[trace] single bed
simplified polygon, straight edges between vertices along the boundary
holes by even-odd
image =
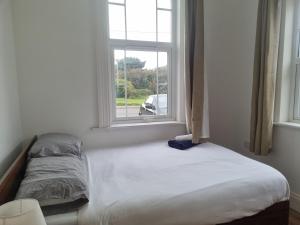
[[[228,149],[209,143],[202,144],[187,151],[180,151],[169,148],[166,141],[128,147],[87,151],[87,156],[89,161],[91,197],[89,203],[73,214],[54,216],[47,218],[48,225],[57,224],[71,224],[76,222],[80,225],[96,224],[107,225],[183,225],[213,225],[217,224],[240,225],[288,225],[289,195],[289,186],[283,175],[276,170],[268,166],[240,155]]]

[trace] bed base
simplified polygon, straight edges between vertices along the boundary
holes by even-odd
[[[26,166],[27,158],[27,154],[30,149],[37,139],[37,136],[35,136],[26,144],[21,152],[7,171],[0,181],[0,205],[1,205],[9,201],[13,200],[18,189],[21,181],[23,179]],[[277,203],[257,214],[253,216],[247,217],[228,223],[218,224],[219,225],[288,225],[289,215],[289,201],[285,201],[283,202]]]
[[[247,217],[228,223],[218,224],[221,225],[288,225],[289,223],[289,201],[283,201],[285,202],[281,202],[277,203],[255,215],[248,217]]]

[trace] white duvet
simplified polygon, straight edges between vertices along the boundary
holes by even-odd
[[[80,225],[189,225],[209,225],[223,223],[244,217],[253,215],[278,202],[289,200],[289,186],[284,176],[276,170],[268,166],[245,157],[230,150],[210,143],[201,144],[187,151],[180,151],[168,147],[166,142],[154,143],[130,147],[91,151],[87,153],[90,165],[91,191],[90,203],[80,210],[78,219]]]

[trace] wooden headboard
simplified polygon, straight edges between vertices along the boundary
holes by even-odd
[[[30,141],[23,145],[22,151],[20,153],[9,168],[1,179],[0,182],[0,205],[1,205],[14,199],[15,196],[18,190],[20,183],[22,180],[24,176],[26,167],[27,158],[27,154],[30,149],[37,139],[37,136],[34,136]]]

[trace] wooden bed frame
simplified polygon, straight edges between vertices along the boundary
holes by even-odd
[[[14,199],[14,198],[25,173],[27,160],[27,154],[30,149],[37,139],[37,136],[35,136],[26,144],[25,144],[21,152],[9,168],[0,181],[0,205],[1,205]],[[288,225],[289,213],[289,201],[285,201],[283,202],[277,203],[268,208],[253,216],[247,217],[228,223],[217,225]]]
[[[30,149],[34,143],[37,139],[37,136],[34,136],[30,141],[23,144],[22,150],[10,167],[8,169],[0,181],[0,205],[1,205],[14,199],[20,184],[24,176],[26,167],[27,159],[27,154]]]

